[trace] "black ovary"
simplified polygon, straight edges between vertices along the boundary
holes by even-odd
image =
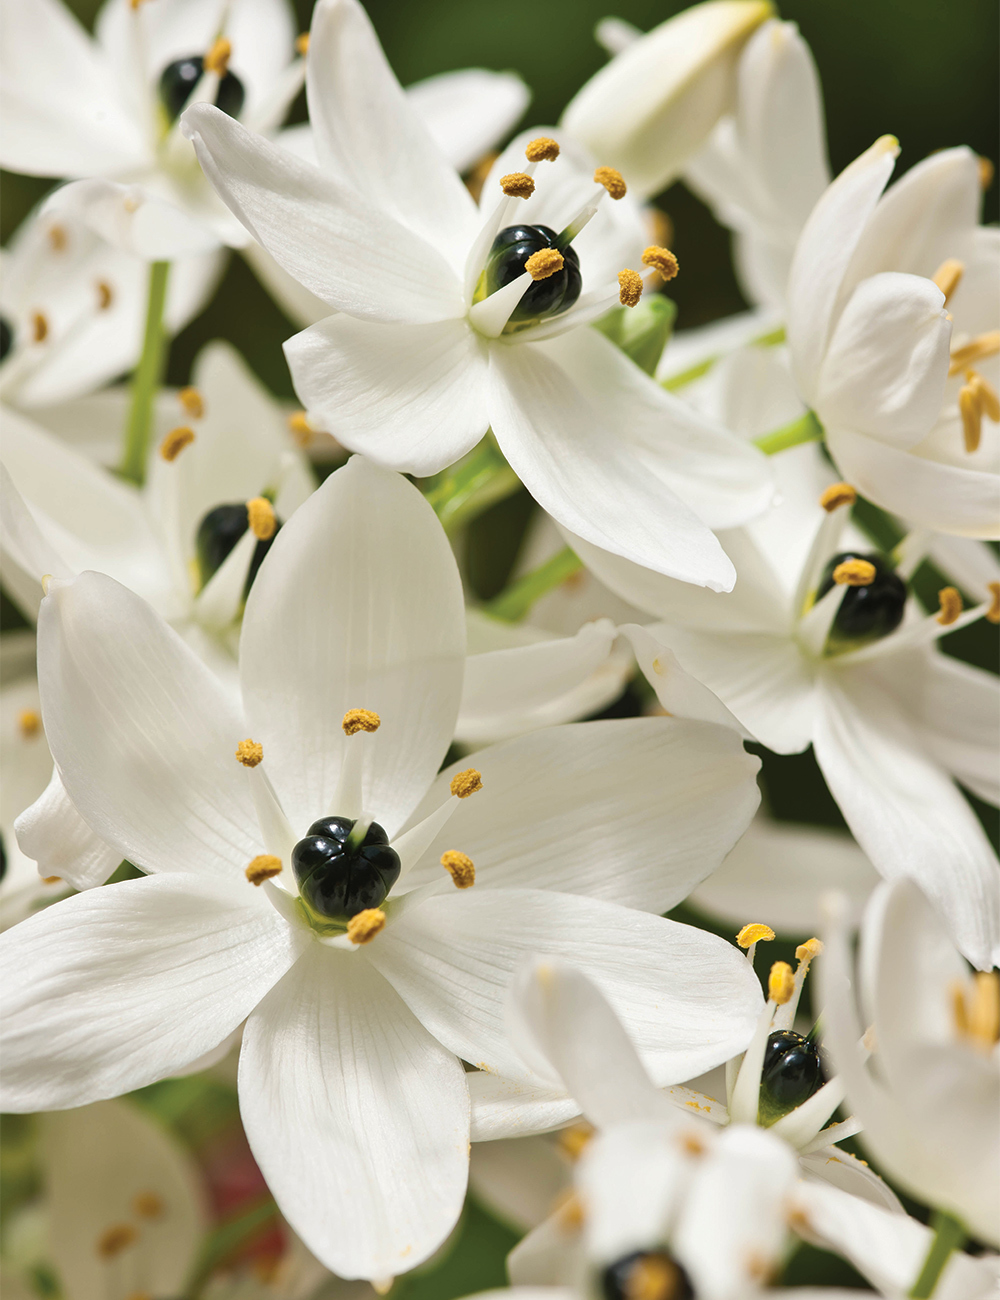
[[[372,822],[362,842],[356,849],[347,842],[355,823],[351,818],[327,817],[312,823],[308,833],[292,850],[291,860],[301,896],[316,913],[327,919],[345,921],[363,910],[380,906],[399,877],[401,866],[399,857],[389,845],[387,834],[379,824]]]
[[[4,879],[7,869],[7,859],[4,841],[1,833],[0,836],[0,883]]]
[[[203,58],[199,55],[193,55],[171,62],[161,74],[159,89],[160,98],[171,121],[175,120],[183,110],[190,96],[203,74]],[[243,84],[230,70],[221,77],[215,100],[216,106],[232,117],[237,118],[243,106],[245,95]]]
[[[220,505],[209,511],[202,520],[197,529],[195,544],[200,580],[202,588],[218,570],[247,530],[249,525],[246,503]],[[276,521],[275,531],[269,539],[258,539],[249,568],[243,592],[243,600],[247,598],[250,588],[281,526],[280,521]]]
[[[763,1110],[778,1117],[789,1112],[802,1104],[826,1082],[818,1046],[811,1040],[793,1031],[775,1031],[768,1036],[761,1076],[761,1105]]]
[[[669,1255],[662,1251],[637,1251],[623,1257],[605,1268],[601,1276],[601,1294],[605,1300],[629,1300],[638,1293],[632,1275],[635,1268],[647,1263],[657,1268],[658,1275],[662,1274],[664,1284],[656,1300],[694,1300],[695,1292],[686,1271]]]
[[[888,635],[899,626],[903,618],[907,592],[906,585],[894,570],[886,557],[877,552],[869,553],[843,552],[834,556],[826,566],[817,594],[817,601],[834,586],[833,572],[839,564],[849,560],[863,560],[872,564],[876,571],[873,582],[867,586],[847,587],[831,629],[831,639],[857,643],[876,640]]]
[[[14,334],[12,327],[9,322],[5,317],[0,317],[0,361],[6,358],[13,344]]]
[[[494,241],[486,265],[486,285],[488,295],[510,283],[523,274],[527,259],[538,251],[556,246],[557,232],[546,226],[538,225],[509,226],[499,232]],[[533,320],[566,311],[580,296],[582,282],[577,254],[571,245],[559,249],[564,259],[563,268],[543,280],[535,281],[527,291],[510,317],[511,321]]]

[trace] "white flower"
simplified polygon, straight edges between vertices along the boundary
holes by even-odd
[[[255,129],[269,133],[277,128],[302,84],[305,60],[295,57],[293,15],[287,0],[209,0],[192,7],[173,0],[134,5],[128,0],[105,0],[91,38],[60,0],[40,0],[29,5],[5,0],[2,10],[3,131],[0,160],[9,170],[76,179],[48,200],[51,208],[76,214],[110,242],[149,260],[171,259],[226,244],[243,246],[247,234],[214,198],[176,124],[183,105],[202,99],[218,102]]]
[[[882,1168],[911,1194],[960,1218],[970,1233],[994,1245],[1000,1240],[1000,986],[996,972],[972,974],[919,889],[908,880],[882,884],[865,911],[855,978],[846,923],[836,899],[828,932],[829,953],[822,981],[826,1014],[826,1039],[852,1104],[864,1124],[863,1143]],[[872,1067],[858,1042],[861,1032],[855,998],[871,1027],[864,1041],[872,1045]]]
[[[697,150],[732,103],[737,62],[746,38],[773,13],[773,6],[763,0],[709,0],[672,17],[644,35],[614,40],[621,50],[577,92],[563,114],[561,125],[574,137],[619,170],[643,196],[652,196],[666,188]]]
[[[88,393],[135,366],[141,350],[146,304],[147,267],[139,258],[112,247],[75,218],[35,213],[20,226],[3,253],[0,298],[3,338],[0,362],[0,397],[6,403],[27,408],[46,406]],[[169,281],[164,316],[166,329],[174,334],[203,309],[221,271],[221,254],[209,253],[178,260]]]
[[[674,1027],[662,1064],[675,1080],[719,1062],[748,1041],[760,992],[745,962],[714,937],[604,899],[666,911],[731,848],[757,803],[753,763],[725,729],[666,719],[639,719],[543,731],[476,756],[486,789],[467,802],[478,775],[438,770],[452,735],[463,683],[464,621],[460,581],[444,532],[416,488],[356,457],[308,500],[282,529],[251,590],[240,639],[243,713],[190,649],[138,598],[102,574],[52,582],[40,613],[39,664],[46,732],[69,796],[97,832],[150,876],[68,898],[5,934],[5,1104],[10,1109],[62,1107],[140,1087],[211,1049],[246,1019],[240,1066],[241,1110],[252,1149],[284,1213],[320,1261],[345,1276],[382,1278],[420,1263],[448,1233],[463,1203],[470,1103],[459,1057],[506,1075],[522,1071],[504,1033],[503,1000],[514,965],[539,945],[582,962],[642,1040],[652,1017]],[[403,890],[372,908],[344,899],[339,920],[321,917],[296,896],[290,854],[316,820],[333,814],[383,825],[392,845],[373,849],[388,882],[407,871]],[[331,878],[304,876],[313,905],[334,912],[317,893]]]
[[[565,146],[557,161],[524,162],[523,139],[499,160],[485,186],[482,217],[408,105],[361,10],[353,0],[321,0],[314,13],[308,83],[312,125],[323,171],[294,160],[210,106],[196,105],[183,119],[207,174],[220,195],[280,264],[337,312],[288,342],[286,351],[299,396],[320,425],[378,462],[419,475],[435,473],[473,448],[490,426],[513,469],[540,503],[566,526],[617,552],[666,568],[677,577],[719,588],[731,585],[732,569],[709,529],[750,518],[770,501],[769,471],[759,456],[675,401],[597,332],[582,327],[619,302],[618,271],[642,262],[644,237],[638,211],[627,197],[611,203],[577,146]],[[566,235],[568,269],[559,250],[549,246],[537,272],[563,265],[543,280],[510,267],[511,281],[479,301],[481,278],[498,233],[516,223],[550,223]],[[567,244],[573,228],[582,230],[572,249],[579,254],[583,294],[567,311],[510,322],[528,290],[544,293],[552,277],[557,305],[578,291]],[[526,177],[513,188],[529,189],[537,165],[537,192],[526,201],[497,192],[501,172]],[[495,251],[489,275],[507,277]]]

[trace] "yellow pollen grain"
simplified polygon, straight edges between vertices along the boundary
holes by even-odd
[[[64,250],[67,244],[67,235],[64,227],[58,224],[54,224],[49,228],[47,233],[50,245],[53,251],[60,252]]]
[[[786,1220],[788,1227],[799,1232],[811,1230],[812,1225],[808,1215],[802,1207],[798,1206],[794,1206],[788,1211]]]
[[[41,877],[43,884],[53,884],[62,883],[62,878],[57,875],[53,875],[49,876]]]
[[[524,267],[534,281],[540,281],[548,278],[564,268],[564,257],[556,248],[545,248],[537,251],[526,260]]]
[[[300,410],[289,414],[287,421],[288,427],[296,443],[301,447],[306,447],[312,439],[313,431],[310,425],[305,410]]]
[[[1000,330],[994,330],[980,334],[962,346],[952,351],[949,372],[949,378],[957,375],[976,362],[1000,352]]]
[[[949,626],[958,620],[963,610],[963,601],[958,589],[952,586],[943,587],[938,593],[939,611],[936,620],[941,626]]]
[[[525,149],[525,156],[529,162],[550,161],[557,159],[560,153],[560,147],[557,141],[549,137],[537,137],[528,143]]]
[[[371,733],[377,731],[380,726],[380,717],[376,712],[362,708],[356,708],[346,711],[342,721],[342,727],[346,735],[351,736],[360,731]]]
[[[749,923],[740,930],[736,937],[737,944],[744,949],[748,949],[752,944],[762,941],[772,941],[776,938],[775,931],[769,926],[762,923]]]
[[[440,857],[441,865],[449,872],[456,888],[465,889],[473,886],[475,882],[475,869],[473,861],[465,854],[456,850],[448,850]]]
[[[226,73],[232,53],[232,46],[229,40],[221,36],[214,41],[204,58],[203,68],[205,72],[214,73],[222,78]]]
[[[46,316],[41,312],[35,312],[32,317],[32,331],[33,341],[37,344],[44,342],[48,335],[49,327]]]
[[[810,962],[817,956],[821,954],[824,948],[823,942],[814,937],[797,946],[795,952],[796,959],[800,962],[805,963]]]
[[[469,797],[483,788],[481,773],[473,767],[457,773],[452,779],[450,785],[451,794],[456,797],[462,799]]]
[[[982,156],[977,157],[979,179],[979,183],[982,190],[987,190],[992,183],[995,172],[994,166],[990,159]]]
[[[977,972],[973,979],[973,992],[968,1017],[968,1027],[970,1036],[985,1045],[990,1047],[1000,1039],[1000,975],[995,971],[990,972]]]
[[[627,191],[626,183],[620,172],[610,166],[599,166],[594,173],[594,181],[604,187],[613,200],[619,200],[624,197]]]
[[[347,927],[347,935],[350,941],[358,946],[371,942],[385,927],[387,918],[385,912],[378,908],[371,908],[362,911],[354,915],[349,921]]]
[[[824,490],[818,502],[827,513],[831,513],[844,505],[853,505],[857,498],[856,490],[849,484],[841,482],[830,485]]]
[[[274,855],[265,854],[255,856],[245,869],[245,874],[248,881],[255,886],[259,887],[265,880],[272,878],[282,872],[282,863],[280,858]]]
[[[30,709],[22,709],[18,716],[18,727],[23,737],[29,739],[39,734],[41,727],[41,718],[37,711]]]
[[[114,296],[112,288],[107,282],[102,280],[97,282],[96,286],[96,290],[98,302],[98,309],[102,311],[109,309],[114,301]]]
[[[133,1201],[133,1210],[138,1217],[153,1220],[161,1218],[165,1214],[166,1206],[161,1196],[154,1191],[144,1191],[137,1194]]]
[[[295,38],[294,46],[297,53],[304,58],[307,55],[310,41],[310,36],[309,32],[304,32]]]
[[[162,458],[166,461],[170,462],[174,461],[183,449],[195,440],[195,432],[187,426],[179,426],[170,431],[161,442],[159,450]]]
[[[699,1157],[706,1153],[707,1147],[701,1135],[694,1130],[687,1130],[679,1136],[680,1145],[685,1154],[694,1157]]]
[[[250,499],[246,504],[249,528],[258,539],[267,540],[273,537],[277,527],[276,517],[272,503],[264,496]]]
[[[679,271],[679,262],[675,255],[668,248],[657,245],[649,245],[642,254],[643,264],[654,268],[666,282],[676,277]]]
[[[779,960],[773,964],[769,973],[768,986],[768,994],[769,1000],[780,1006],[788,1002],[793,995],[795,987],[794,975],[789,964]]]
[[[235,756],[242,765],[248,768],[254,768],[262,762],[263,756],[263,748],[261,744],[248,738],[239,743],[235,752]]]
[[[621,305],[631,308],[636,306],[641,298],[643,290],[643,281],[641,276],[635,271],[629,268],[625,268],[618,273],[619,291],[619,297]]]
[[[985,614],[986,620],[994,624],[1000,624],[1000,581],[994,581],[987,584],[987,589],[991,597],[990,607]]]
[[[963,427],[964,446],[967,453],[971,454],[978,450],[981,438],[982,404],[980,393],[974,383],[968,382],[959,390],[958,405]]]
[[[667,1256],[658,1252],[639,1256],[629,1270],[624,1282],[623,1293],[625,1300],[675,1300],[682,1294],[681,1275],[677,1265]]]
[[[966,372],[966,382],[972,385],[976,392],[979,402],[981,412],[994,423],[1000,422],[1000,397],[990,383],[981,375],[973,370]]]
[[[861,559],[849,559],[836,566],[833,573],[833,578],[835,583],[854,587],[871,585],[876,575],[876,568],[871,562]]]
[[[958,1036],[966,1039],[969,1035],[968,1017],[964,981],[956,979],[949,984],[949,991],[951,999],[953,1024]]]
[[[575,1232],[583,1225],[585,1218],[585,1213],[582,1201],[574,1192],[570,1191],[559,1198],[553,1210],[553,1215],[559,1228],[568,1233]]]
[[[499,182],[502,190],[507,196],[527,199],[533,194],[535,187],[535,181],[525,173],[511,173],[501,177]]]
[[[109,1260],[115,1258],[136,1241],[138,1234],[137,1229],[128,1223],[119,1223],[111,1226],[99,1235],[96,1245],[96,1252],[101,1259]]]
[[[557,1145],[564,1156],[572,1162],[576,1162],[593,1138],[595,1130],[589,1123],[581,1122],[570,1125],[557,1134]]]
[[[193,419],[202,419],[205,409],[203,397],[197,387],[189,386],[180,389],[177,395],[180,404],[186,414]]]
[[[944,295],[946,304],[958,286],[964,273],[964,263],[957,259],[949,258],[940,265],[932,277],[933,281]]]

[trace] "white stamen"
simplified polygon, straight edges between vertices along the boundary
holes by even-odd
[[[364,754],[367,736],[374,733],[359,730],[347,738],[336,792],[329,811],[331,815],[355,819],[362,815],[362,781]]]
[[[783,1138],[796,1148],[813,1139],[844,1099],[845,1092],[844,1085],[839,1077],[835,1077],[800,1105],[785,1115],[772,1126],[770,1131]]]
[[[205,626],[221,630],[229,626],[235,621],[241,605],[243,593],[258,540],[251,530],[247,529],[227,557],[205,585],[195,600],[195,614],[197,621]]]
[[[247,770],[250,788],[264,845],[268,852],[279,858],[286,864],[290,862],[292,850],[296,842],[296,838],[263,765],[259,764]]]
[[[496,338],[501,335],[505,326],[523,297],[535,282],[529,273],[525,272],[520,276],[470,308],[469,319],[477,331],[487,337]]]
[[[401,866],[399,881],[401,881],[431,845],[457,808],[460,801],[456,796],[449,796],[444,803],[417,824],[393,841],[392,846],[400,858]]]
[[[362,812],[357,818],[348,838],[348,844],[353,850],[362,844],[372,823],[375,819],[373,814],[368,812]]]
[[[602,185],[595,185],[596,193],[585,203],[580,207],[576,213],[558,234],[555,246],[562,249],[572,242],[593,218],[608,193],[607,189]]]
[[[799,622],[797,630],[798,640],[805,650],[814,657],[818,657],[822,652],[844,596],[851,588],[835,584],[808,612]]]
[[[756,1124],[759,1102],[761,1075],[768,1037],[770,1033],[775,1004],[769,1000],[760,1015],[753,1037],[745,1053],[729,1099],[730,1123],[741,1123]]]
[[[898,576],[906,582],[910,579],[928,554],[933,538],[931,531],[926,529],[914,529],[899,542],[892,552],[892,559]]]
[[[932,643],[940,637],[958,630],[984,617],[990,607],[986,602],[965,610],[951,623],[941,625],[937,612],[915,622],[902,626],[890,635],[839,657],[838,662],[854,664],[871,661],[906,648],[914,648]]]
[[[824,1149],[833,1144],[855,1135],[863,1129],[863,1124],[856,1118],[852,1117],[848,1119],[820,1130],[816,1137],[799,1148],[800,1154],[807,1155]]]
[[[792,606],[795,616],[801,617],[810,596],[818,587],[823,570],[830,557],[838,551],[841,534],[850,517],[850,510],[842,507],[824,513],[801,573]]]

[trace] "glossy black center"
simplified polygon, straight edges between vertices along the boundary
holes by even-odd
[[[246,504],[228,504],[215,507],[204,516],[198,527],[195,540],[196,556],[202,588],[218,570],[247,530],[249,525]],[[278,521],[272,538],[258,539],[249,568],[243,594],[245,600],[258,571],[282,524]]]
[[[5,878],[7,867],[7,859],[4,842],[2,834],[0,834],[0,883]]]
[[[817,601],[834,586],[833,572],[839,564],[852,559],[869,561],[876,569],[874,581],[867,586],[847,587],[832,627],[830,636],[833,643],[844,642],[855,644],[873,641],[888,635],[899,626],[903,618],[907,592],[906,584],[895,572],[887,558],[880,553],[843,552],[832,557],[825,569],[817,594]]]
[[[159,88],[160,99],[171,121],[175,120],[183,110],[190,96],[203,74],[203,58],[199,55],[192,55],[174,61],[166,67],[160,77]],[[243,106],[245,95],[243,84],[230,70],[221,77],[215,100],[216,106],[232,117],[237,118]]]
[[[811,1040],[793,1031],[773,1031],[768,1038],[762,1070],[759,1109],[759,1121],[767,1126],[802,1104],[824,1084],[825,1076],[818,1046]]]
[[[605,1268],[601,1276],[601,1294],[604,1300],[634,1300],[638,1296],[654,1298],[658,1300],[694,1300],[695,1293],[687,1272],[665,1251],[637,1251],[623,1257]]]
[[[380,906],[399,877],[401,866],[399,856],[388,844],[388,837],[382,826],[372,822],[362,842],[355,846],[348,841],[355,820],[337,817],[325,817],[313,823],[306,837],[299,841],[292,850],[291,861],[302,898],[319,916],[336,921],[346,921],[359,912]]]
[[[4,317],[0,316],[0,361],[2,361],[9,353],[13,344],[14,334],[13,329],[8,320]]]
[[[493,242],[485,268],[487,294],[491,294],[521,276],[528,258],[538,251],[556,246],[557,232],[546,226],[538,225],[510,226],[500,231]],[[547,278],[533,282],[510,317],[511,321],[534,320],[564,312],[576,302],[580,295],[582,282],[577,254],[571,245],[559,249],[564,259],[563,268]]]

